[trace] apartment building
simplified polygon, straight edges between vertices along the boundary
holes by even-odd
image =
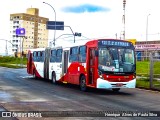
[[[19,54],[22,50],[24,53],[25,54],[27,54],[28,49],[39,48],[43,48],[48,46],[48,30],[46,28],[46,21],[50,20],[49,19],[44,17],[39,16],[39,9],[35,8],[28,8],[26,12],[27,13],[20,13],[10,14],[10,38],[12,45],[12,51],[13,53],[18,52]],[[20,37],[16,36],[16,29],[18,28],[25,28],[25,37]]]

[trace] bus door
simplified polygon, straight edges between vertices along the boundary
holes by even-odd
[[[45,54],[44,65],[44,77],[45,79],[49,79],[49,69],[50,57],[50,53],[51,55],[50,50],[51,52],[50,48],[46,48],[45,50]]]
[[[33,63],[32,57],[32,53],[30,52],[29,51],[28,55],[27,68],[27,72],[30,74],[32,74],[33,69],[32,68],[32,61]]]
[[[62,67],[62,75],[65,75],[67,73],[68,65],[68,60],[69,50],[65,50],[62,52],[64,52],[63,57],[62,61],[63,59],[62,64],[63,62]]]
[[[88,83],[89,85],[93,85],[94,83],[94,77],[95,73],[96,61],[95,63],[96,59],[96,55],[95,54],[96,48],[89,48],[89,67],[88,71],[89,69],[88,73],[89,71],[88,78]]]

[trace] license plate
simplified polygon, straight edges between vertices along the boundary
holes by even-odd
[[[116,87],[122,87],[124,85],[121,83],[116,83]]]

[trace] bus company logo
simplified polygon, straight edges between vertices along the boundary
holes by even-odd
[[[2,117],[12,117],[11,114],[12,116],[11,112],[2,112]]]
[[[42,114],[39,112],[1,112],[1,116],[0,117],[8,118],[11,117],[35,117],[33,118],[38,117],[42,117]]]
[[[119,81],[122,79],[118,78]]]

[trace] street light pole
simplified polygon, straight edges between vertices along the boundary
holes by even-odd
[[[123,26],[124,24],[123,29],[124,29],[123,32],[123,38],[125,41],[125,12],[126,0],[123,0],[123,13],[124,11],[123,18]]]
[[[63,26],[65,27],[69,27],[74,37],[74,44],[75,42],[75,36],[73,31],[71,27],[69,26]]]
[[[56,12],[54,8],[53,9],[53,5],[52,7],[49,3],[43,2],[45,4],[49,5],[53,10],[55,14],[55,23],[54,36],[54,41],[53,39],[54,43],[54,47],[55,46],[55,42],[56,30]]]
[[[148,36],[148,19],[150,15],[150,14],[147,15],[146,28],[146,60],[147,58],[147,48]]]

